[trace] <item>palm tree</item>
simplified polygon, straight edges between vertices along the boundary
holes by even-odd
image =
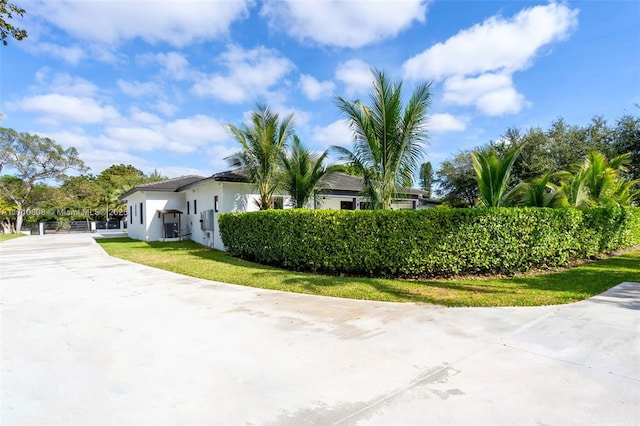
[[[337,152],[339,159],[351,164],[364,176],[364,186],[363,193],[369,197],[374,208],[390,209],[392,199],[397,195],[399,185],[410,186],[416,173],[423,151],[423,146],[427,137],[427,113],[431,103],[430,83],[421,84],[414,91],[405,108],[401,95],[402,83],[389,81],[382,71],[374,70],[373,88],[370,94],[370,105],[366,105],[359,101],[348,101],[341,97],[336,97],[336,103],[341,113],[348,119],[350,128],[354,136],[354,144],[352,150],[337,146],[331,147]]]
[[[280,120],[278,114],[273,112],[266,106],[258,103],[251,115],[251,121],[250,125],[244,124],[240,127],[229,124],[228,128],[235,140],[243,146],[241,150],[226,159],[232,167],[243,167],[250,182],[256,185],[259,195],[258,205],[261,210],[273,208],[273,194],[281,187],[283,175],[280,165],[281,156],[293,132],[294,122],[293,113]]]
[[[512,194],[512,203],[519,206],[528,207],[541,207],[556,208],[569,206],[566,197],[560,187],[550,182],[551,174],[550,172],[540,177],[532,179],[528,181],[519,183],[510,193]]]
[[[502,158],[498,157],[494,148],[489,147],[472,154],[472,159],[473,165],[476,175],[480,197],[479,201],[482,205],[490,207],[499,207],[509,204],[512,199],[513,195],[507,191],[511,180],[511,173],[514,163],[522,149],[522,145],[509,149]]]
[[[313,198],[316,202],[318,195],[315,189],[320,179],[326,175],[340,170],[340,167],[335,165],[325,166],[323,163],[328,155],[328,149],[319,155],[315,155],[306,149],[298,137],[294,135],[293,139],[293,143],[290,148],[288,155],[283,153],[281,158],[284,168],[283,190],[291,196],[292,203],[295,208],[302,208]]]
[[[630,154],[624,154],[617,156],[610,160],[606,159],[605,155],[596,151],[590,151],[582,164],[574,164],[569,171],[558,172],[557,176],[561,183],[561,188],[572,207],[581,208],[601,206],[607,206],[630,205],[640,191],[632,191],[631,188],[639,181],[633,181],[620,176],[626,172],[630,159]]]

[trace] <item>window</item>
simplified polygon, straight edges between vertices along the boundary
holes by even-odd
[[[144,224],[143,215],[143,204],[144,203],[140,202],[140,224]]]
[[[354,205],[353,201],[341,201],[340,204],[340,209],[343,210],[354,210]]]
[[[284,207],[284,201],[283,197],[274,197],[272,198],[273,202],[272,208],[275,209],[283,209]]]
[[[215,196],[214,197],[214,211],[217,212],[219,211],[219,199],[217,195]]]
[[[190,212],[190,201],[187,201],[187,213],[189,216]]]
[[[197,200],[194,200],[194,204],[193,202],[194,208],[194,214],[197,214]]]
[[[130,224],[133,224],[133,206],[130,205],[129,208],[129,214]]]

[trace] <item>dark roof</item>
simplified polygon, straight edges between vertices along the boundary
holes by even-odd
[[[362,191],[364,184],[364,179],[360,177],[350,175],[342,173],[332,173],[323,177],[318,184],[318,188],[331,191],[349,191],[358,192]],[[420,189],[412,188],[398,188],[398,193],[401,194],[422,196],[426,195],[426,192]]]
[[[229,170],[217,173],[209,177],[205,177],[193,175],[180,177],[163,181],[139,185],[121,196],[121,199],[137,191],[154,191],[179,192],[187,189],[193,186],[202,184],[213,181],[222,182],[241,182],[248,183],[245,169],[239,168],[240,169]],[[318,184],[318,188],[327,192],[333,192],[354,193],[353,196],[361,192],[363,188],[364,182],[363,178],[342,173],[331,173],[323,177]],[[398,188],[400,194],[416,196],[425,200],[425,203],[439,204],[439,202],[425,199],[426,192],[422,190],[414,188]]]
[[[188,175],[166,180],[138,185],[125,193],[119,197],[121,200],[138,191],[152,191],[175,192],[182,187],[207,178],[195,175]]]

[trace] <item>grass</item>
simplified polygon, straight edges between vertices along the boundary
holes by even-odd
[[[25,234],[0,234],[0,242],[25,236]]]
[[[295,272],[253,263],[232,257],[226,253],[201,246],[192,241],[172,242],[147,242],[123,238],[97,240],[109,255],[142,264],[190,276],[229,283],[261,288],[335,297],[398,302],[431,303],[449,306],[529,306],[559,304],[580,301],[600,293],[624,281],[640,281],[640,249],[604,260],[594,262],[558,272],[534,276],[502,278],[447,279],[419,281],[330,276]]]

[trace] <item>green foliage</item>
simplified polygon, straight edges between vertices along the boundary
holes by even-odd
[[[328,150],[318,156],[307,150],[303,145],[298,137],[294,135],[292,144],[287,154],[283,154],[281,159],[284,169],[283,190],[290,195],[293,207],[298,208],[304,208],[310,200],[319,201],[319,195],[315,190],[318,183],[321,178],[327,174],[340,170],[335,166],[326,166],[323,164],[328,154]]]
[[[570,261],[594,256],[600,253],[640,244],[640,208],[615,208],[583,210],[572,209],[512,208],[444,209],[389,211],[368,211],[286,210],[219,215],[219,223],[222,240],[230,253],[245,259],[295,270],[383,277],[414,277],[449,276],[461,274],[511,274],[537,268],[547,268],[568,265]]]
[[[251,123],[239,127],[229,124],[228,128],[235,140],[241,144],[242,149],[226,159],[232,167],[241,167],[246,171],[248,180],[257,186],[260,198],[258,204],[261,210],[271,209],[273,202],[273,194],[281,188],[283,175],[280,165],[280,161],[289,140],[293,135],[294,120],[292,115],[286,116],[283,120],[279,120],[279,115],[270,110],[266,105],[258,104],[251,115]]]
[[[531,179],[530,181],[522,182],[515,186],[511,192],[511,200],[515,205],[523,207],[544,207],[553,208],[568,207],[567,197],[560,187],[550,182],[551,173],[546,173],[540,177]]]
[[[433,168],[431,162],[426,162],[421,165],[420,170],[420,186],[423,190],[427,192],[426,197],[431,199],[432,193],[432,187],[434,180],[434,173]]]
[[[521,151],[522,146],[516,146],[505,152],[504,155],[499,157],[494,148],[486,148],[472,154],[473,165],[476,175],[480,197],[480,203],[485,206],[490,207],[499,207],[508,205],[509,194],[508,190],[511,180],[511,171],[514,163]]]
[[[0,35],[3,45],[7,45],[6,37],[10,36],[19,41],[27,37],[27,33],[26,30],[15,27],[9,20],[14,18],[14,14],[21,17],[25,14],[25,10],[12,3],[9,3],[8,0],[0,0]]]
[[[461,151],[452,156],[451,158],[442,162],[437,174],[437,178],[438,188],[437,193],[444,202],[451,207],[472,207],[476,204],[479,194],[475,171],[474,170],[472,160],[472,151]]]
[[[16,171],[15,177],[21,181],[21,185],[8,185],[0,179],[0,189],[5,197],[9,199],[18,207],[16,217],[16,231],[20,231],[24,215],[24,210],[32,205],[29,202],[31,193],[37,184],[51,180],[61,180],[65,178],[67,171],[73,169],[82,171],[86,169],[75,148],[71,147],[65,150],[61,146],[51,139],[25,133],[19,133],[14,130],[0,127],[0,171],[5,166]]]
[[[557,176],[561,183],[561,189],[565,194],[570,206],[578,208],[594,207],[621,206],[630,205],[639,192],[632,190],[632,186],[638,183],[622,176],[626,172],[630,157],[630,153],[620,155],[609,160],[602,154],[591,150],[582,163],[573,165],[570,171],[559,172]]]
[[[352,150],[336,146],[332,147],[343,161],[353,165],[364,178],[364,193],[375,208],[389,209],[399,187],[407,187],[411,185],[423,152],[423,146],[427,137],[427,113],[431,103],[430,84],[418,85],[405,107],[402,97],[402,83],[388,80],[382,71],[375,70],[372,91],[370,95],[370,104],[366,105],[359,101],[349,101],[341,97],[335,98],[338,108],[348,121],[354,137],[354,144]]]

